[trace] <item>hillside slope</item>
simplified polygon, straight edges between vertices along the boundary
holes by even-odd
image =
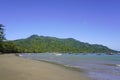
[[[61,39],[59,38],[53,37],[43,36],[33,35],[25,39],[14,40],[16,41],[14,41],[19,47],[20,45],[20,50],[21,48],[22,52],[30,52],[34,53],[33,52],[37,53],[46,52],[60,52],[64,53],[68,52],[73,53],[97,53],[112,52],[117,52],[113,50],[112,50],[105,46],[96,44],[92,44],[81,42],[72,38]]]

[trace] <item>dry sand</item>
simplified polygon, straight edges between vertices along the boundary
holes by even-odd
[[[60,67],[60,66],[44,62],[40,61],[32,60],[19,57],[16,56],[12,54],[7,54],[3,55],[0,55],[0,80],[91,80],[89,79],[88,78],[84,76],[79,72],[64,68],[65,67]]]

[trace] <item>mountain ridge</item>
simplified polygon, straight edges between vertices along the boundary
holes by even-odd
[[[59,38],[47,36],[41,36],[35,35],[31,35],[30,37],[23,39],[14,40],[15,43],[19,46],[20,46],[21,50],[24,52],[31,52],[29,53],[34,52],[34,53],[49,52],[54,52],[69,53],[67,52],[74,53],[99,53],[97,52],[101,53],[110,52],[115,52],[113,53],[117,52],[117,51],[110,49],[107,47],[102,45],[96,44],[91,44],[83,42],[80,41],[73,38]]]

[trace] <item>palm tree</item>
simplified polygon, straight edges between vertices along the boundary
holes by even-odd
[[[1,41],[5,40],[4,33],[4,27],[6,27],[2,24],[0,24],[0,41]]]

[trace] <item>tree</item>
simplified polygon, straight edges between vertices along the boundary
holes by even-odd
[[[6,27],[2,24],[0,24],[0,41],[1,41],[5,40],[4,27]]]
[[[4,44],[3,40],[5,39],[4,34],[4,25],[0,24],[0,53],[3,52],[3,44]]]
[[[3,45],[2,46],[2,52],[5,53],[18,53],[19,52],[19,48],[14,42],[10,41],[4,41]]]

